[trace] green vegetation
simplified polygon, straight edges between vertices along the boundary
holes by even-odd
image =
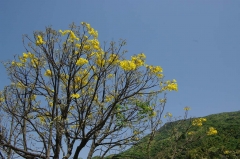
[[[203,123],[201,127],[192,126],[192,121],[195,119],[180,120],[172,122],[168,122],[159,129],[154,138],[150,146],[149,153],[147,151],[147,144],[149,140],[148,136],[145,137],[136,145],[124,152],[116,155],[112,155],[107,158],[136,159],[144,159],[148,158],[153,159],[168,159],[172,158],[183,159],[188,159],[217,158],[215,159],[222,158],[235,159],[240,158],[240,111],[236,112],[223,113],[206,116],[207,121]],[[215,135],[207,135],[207,131],[210,126],[216,128],[218,133]],[[188,132],[195,132],[191,133]]]

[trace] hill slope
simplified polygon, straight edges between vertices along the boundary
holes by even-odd
[[[176,158],[180,159],[207,158],[223,158],[234,159],[240,158],[240,111],[232,112],[216,114],[210,115],[205,117],[207,120],[201,127],[193,126],[191,121],[195,119],[180,120],[173,122],[169,122],[160,128],[152,142],[148,152],[146,151],[147,147],[148,135],[138,142],[140,143],[134,146],[128,150],[122,153],[116,155],[112,155],[106,158],[137,159],[145,159],[149,158],[153,159]],[[217,129],[218,133],[215,135],[208,136],[206,133],[208,131],[209,127],[213,127]]]

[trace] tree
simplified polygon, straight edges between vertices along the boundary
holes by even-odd
[[[99,33],[91,27],[90,24],[83,22],[81,26],[71,25],[69,30],[61,30],[57,31],[48,26],[44,32],[38,31],[34,32],[33,39],[26,35],[23,38],[23,42],[26,52],[20,56],[16,56],[14,60],[4,63],[12,84],[5,87],[0,95],[1,111],[1,127],[5,130],[1,135],[1,148],[5,152],[7,157],[42,158],[46,159],[51,158],[57,159],[61,157],[65,159],[72,157],[77,159],[84,147],[89,146],[88,159],[92,157],[93,153],[98,151],[102,158],[111,150],[117,147],[123,148],[128,145],[134,145],[146,133],[153,133],[159,128],[161,116],[165,106],[166,100],[166,91],[177,91],[177,85],[176,80],[163,81],[162,67],[144,64],[146,56],[142,53],[133,56],[128,61],[124,56],[127,51],[121,49],[126,44],[125,40],[120,40],[118,45],[114,42],[101,46],[97,38]]]

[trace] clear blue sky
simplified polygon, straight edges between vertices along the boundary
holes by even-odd
[[[163,67],[166,79],[171,79],[175,78],[179,83],[179,92],[170,92],[168,96],[167,111],[171,112],[174,116],[179,116],[183,115],[183,107],[189,106],[193,109],[189,112],[191,116],[203,116],[215,113],[234,111],[240,110],[240,0],[234,0],[163,0],[87,0],[22,0],[1,0],[0,5],[0,61],[12,60],[14,55],[21,54],[25,51],[22,44],[22,35],[27,34],[32,35],[33,31],[38,30],[44,30],[45,26],[52,26],[55,30],[63,29],[67,29],[69,24],[73,22],[79,24],[83,21],[90,23],[99,33],[99,38],[101,42],[121,39],[126,39],[128,44],[125,48],[131,55],[143,52],[147,55],[147,63],[155,65],[159,65]],[[4,67],[1,64],[0,89],[9,83]]]

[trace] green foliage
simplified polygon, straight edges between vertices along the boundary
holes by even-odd
[[[158,130],[150,148],[150,156],[148,156],[146,151],[144,151],[147,145],[148,139],[149,141],[149,136],[144,137],[139,143],[126,151],[117,155],[113,155],[109,158],[134,159],[144,159],[148,158],[155,159],[161,158],[166,159],[171,158],[174,153],[176,153],[175,158],[181,159],[206,158],[228,158],[235,159],[240,158],[240,111],[235,112],[223,113],[211,115],[205,117],[207,120],[201,128],[197,127],[191,127],[191,131],[196,131],[195,139],[190,142],[186,141],[189,137],[186,132],[186,130],[191,123],[191,119],[184,120],[180,120],[173,122],[168,122]],[[205,130],[211,126],[217,129],[218,133],[217,135],[207,136]],[[174,138],[173,130],[177,130],[174,135],[179,134],[178,139]],[[174,146],[176,146],[176,151],[174,151]]]

